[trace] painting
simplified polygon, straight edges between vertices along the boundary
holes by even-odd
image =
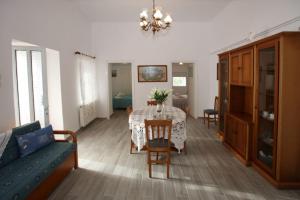
[[[167,82],[167,65],[141,65],[139,66],[138,67],[138,82]]]

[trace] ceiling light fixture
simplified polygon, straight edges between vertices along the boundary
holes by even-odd
[[[163,15],[163,14],[155,5],[155,0],[153,0],[153,5],[152,14],[150,18],[148,18],[148,12],[149,11],[145,10],[140,13],[140,28],[141,26],[142,30],[147,31],[151,30],[153,33],[154,34],[159,31],[162,30],[169,28],[172,22],[172,19],[170,15],[168,13],[166,16],[162,21]]]

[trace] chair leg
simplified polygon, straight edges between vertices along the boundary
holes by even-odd
[[[203,122],[205,125],[205,112],[203,112]]]
[[[169,175],[170,161],[170,151],[168,151],[167,156],[167,177],[169,180]]]
[[[187,150],[186,141],[184,143],[184,150],[185,154],[187,154]]]
[[[207,123],[208,121],[208,128],[209,130],[210,120],[210,115],[208,113],[208,118]]]
[[[149,173],[149,178],[152,178],[152,173],[151,164],[152,166],[151,159],[151,155],[149,151],[148,152],[148,159]]]
[[[131,142],[130,149],[130,154],[132,154],[133,143],[131,138],[130,137]]]
[[[215,125],[217,125],[217,121],[216,114],[214,114],[214,117]]]

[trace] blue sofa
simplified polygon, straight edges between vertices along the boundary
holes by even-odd
[[[73,168],[75,169],[78,167],[77,146],[77,139],[73,132],[69,131],[54,131],[54,134],[70,135],[71,140],[60,140],[50,144],[27,156],[21,158],[20,156],[19,149],[15,135],[22,135],[40,129],[41,127],[39,122],[35,122],[30,124],[15,128],[12,131],[12,135],[0,160],[0,199],[3,200],[37,199],[46,199],[56,187]]]

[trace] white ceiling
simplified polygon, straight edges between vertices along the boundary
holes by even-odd
[[[152,9],[152,0],[67,0],[74,2],[88,19],[94,22],[131,22],[139,20],[139,14],[143,9]],[[191,22],[203,22],[211,20],[214,17],[227,5],[232,1],[236,0],[156,0],[157,7],[163,8],[163,13],[170,13],[174,21]]]

